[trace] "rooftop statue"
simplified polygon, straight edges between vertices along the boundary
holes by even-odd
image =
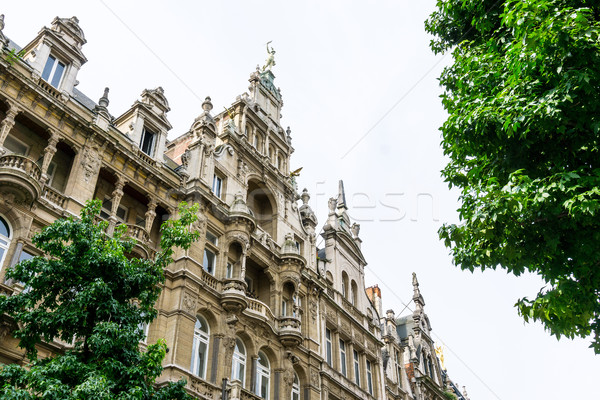
[[[262,68],[262,72],[270,71],[276,64],[274,59],[275,51],[272,47],[270,48],[269,49],[269,44],[273,41],[269,41],[266,45],[268,56],[268,57],[265,64]]]

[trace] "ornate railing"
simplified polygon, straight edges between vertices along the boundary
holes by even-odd
[[[148,232],[143,227],[136,225],[131,224],[127,224],[127,235],[132,238],[136,239],[139,243],[145,244],[149,244],[150,240],[150,237]]]
[[[209,287],[215,290],[216,291],[218,291],[218,280],[212,275],[206,271],[202,269],[202,276],[201,278],[204,283]]]
[[[22,172],[26,174],[36,181],[39,181],[41,176],[41,170],[39,166],[33,161],[26,157],[21,155],[12,154],[8,154],[0,157],[0,168],[5,168],[14,169]]]
[[[149,164],[154,165],[156,164],[156,161],[150,156],[144,152],[140,149],[138,149],[138,157],[143,160]]]
[[[49,202],[54,204],[61,208],[64,208],[65,200],[66,202],[66,197],[59,192],[53,188],[49,186],[45,186],[42,196],[44,198]]]
[[[45,90],[47,92],[53,97],[60,100],[61,98],[61,93],[49,83],[42,79],[40,79],[39,82],[39,86]]]
[[[229,291],[234,291],[238,292],[245,293],[247,286],[245,282],[241,280],[237,279],[224,279],[223,282],[223,287],[222,291],[224,292]]]
[[[261,301],[255,299],[247,298],[249,304],[247,310],[259,315],[271,321],[275,321],[276,319],[269,307]]]
[[[281,317],[279,320],[279,330],[282,331],[295,331],[300,332],[301,323],[299,319],[295,317]]]

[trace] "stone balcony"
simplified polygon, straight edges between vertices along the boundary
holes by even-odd
[[[281,342],[285,347],[292,348],[297,347],[302,341],[301,327],[301,323],[299,319],[295,317],[280,317],[279,320],[279,338]]]
[[[25,156],[13,154],[0,155],[0,187],[5,198],[16,204],[30,204],[41,196],[42,189],[42,185],[40,184],[41,170],[39,166],[33,161]]]
[[[145,245],[150,245],[150,236],[148,232],[143,227],[136,225],[131,224],[127,224],[126,235],[131,238],[136,240],[139,243]]]
[[[221,305],[226,311],[238,313],[244,311],[249,305],[249,300],[246,296],[246,291],[247,287],[244,281],[237,279],[224,279],[221,294]]]

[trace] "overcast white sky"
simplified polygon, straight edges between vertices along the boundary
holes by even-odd
[[[557,341],[535,324],[524,325],[513,306],[519,297],[534,296],[543,284],[534,276],[511,277],[502,271],[464,272],[453,266],[447,250],[438,240],[437,230],[443,222],[456,222],[457,193],[449,191],[439,174],[445,163],[439,144],[439,128],[445,117],[438,97],[441,92],[436,79],[449,57],[432,56],[422,22],[434,8],[435,0],[366,2],[332,1],[277,2],[273,1],[148,1],[140,2],[91,0],[87,1],[3,1],[0,12],[6,14],[4,34],[24,47],[44,25],[49,26],[53,18],[77,16],[88,42],[82,49],[89,60],[78,75],[79,89],[97,102],[105,86],[111,87],[109,111],[116,116],[125,111],[146,88],[163,87],[171,107],[172,138],[186,132],[201,109],[201,101],[209,94],[217,112],[247,90],[249,74],[266,59],[265,43],[270,40],[277,53],[274,72],[284,100],[282,125],[291,127],[294,149],[291,168],[303,167],[298,188],[309,188],[312,206],[322,224],[326,218],[328,198],[336,194],[338,180],[343,178],[351,214],[361,225],[367,285],[380,284],[385,309],[403,310],[412,298],[411,272],[417,272],[436,341],[446,346],[446,365],[453,380],[467,387],[471,400],[494,400],[588,398],[598,390],[592,387],[600,375],[600,359],[588,348],[589,340]]]

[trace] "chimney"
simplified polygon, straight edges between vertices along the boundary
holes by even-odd
[[[374,306],[379,316],[383,316],[382,308],[382,304],[381,291],[377,284],[376,285],[366,288],[366,293],[368,297]]]

